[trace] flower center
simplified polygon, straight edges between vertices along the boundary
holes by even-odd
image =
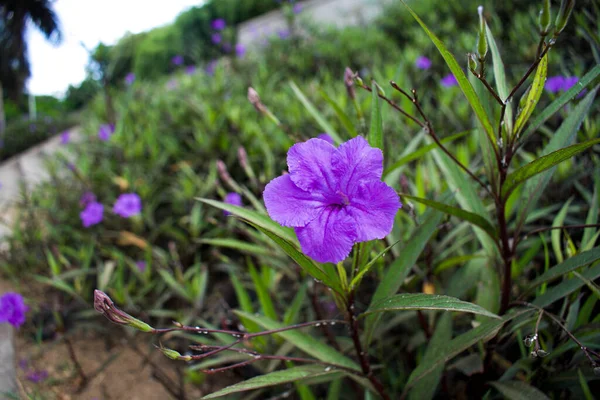
[[[347,195],[341,191],[339,191],[339,190],[335,193],[341,197],[341,201],[342,201],[340,205],[342,205],[346,206],[350,204],[350,201]]]

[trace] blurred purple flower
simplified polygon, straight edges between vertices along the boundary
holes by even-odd
[[[441,82],[442,86],[447,87],[449,87],[456,86],[458,83],[455,76],[451,73],[442,78],[440,82]]]
[[[293,10],[294,14],[299,14],[302,10],[302,5],[298,3],[297,3],[293,6]]]
[[[26,375],[26,379],[34,383],[39,383],[43,381],[48,378],[48,372],[45,370],[42,370],[38,371],[31,371]]]
[[[290,31],[288,30],[281,30],[277,32],[280,39],[284,40],[290,37]]]
[[[20,369],[21,368],[23,370],[28,370],[29,360],[25,358],[21,358],[18,364]]]
[[[235,47],[236,55],[239,58],[245,57],[244,56],[246,52],[246,49],[242,44],[238,43]]]
[[[264,200],[269,216],[283,226],[294,227],[303,252],[308,256],[319,262],[336,263],[346,259],[355,243],[384,238],[391,232],[396,214],[401,205],[399,197],[395,191],[381,180],[383,169],[383,155],[380,149],[371,147],[363,137],[358,136],[342,144],[337,148],[321,139],[312,139],[292,146],[287,155],[288,173],[272,180],[266,187],[263,194]]]
[[[224,30],[226,27],[226,23],[224,19],[220,18],[219,18],[212,21],[211,24],[212,29],[220,31],[220,30]]]
[[[427,70],[431,67],[432,63],[430,59],[424,56],[421,56],[417,58],[415,62],[415,66],[419,69],[423,70]]]
[[[136,261],[135,264],[138,270],[143,273],[146,269],[147,265],[145,261],[143,261],[139,260],[141,261]]]
[[[179,66],[183,64],[184,63],[184,59],[182,55],[177,55],[173,57],[171,61],[173,65]]]
[[[85,207],[86,206],[91,203],[93,203],[97,201],[97,199],[94,193],[90,191],[86,191],[88,192],[84,192],[80,199],[80,205]]]
[[[329,134],[325,133],[322,133],[318,135],[317,138],[325,141],[332,145],[336,145],[334,143],[334,141]]]
[[[215,71],[218,61],[214,60],[211,60],[206,66],[205,70],[208,75],[213,75]]]
[[[142,209],[142,204],[141,199],[139,195],[135,193],[124,193],[119,196],[116,201],[113,208],[113,212],[118,215],[124,218],[128,218],[132,216],[136,215],[140,213]]]
[[[87,228],[94,225],[101,223],[103,219],[104,206],[100,203],[95,201],[87,204],[84,210],[80,214],[80,218],[84,227]]]
[[[127,86],[131,86],[134,82],[136,78],[136,75],[132,72],[131,72],[127,74],[125,78],[125,82]]]
[[[21,326],[26,321],[25,315],[29,308],[25,304],[23,298],[19,293],[13,292],[7,292],[0,297],[0,323],[8,323],[17,328]]]
[[[224,202],[228,204],[241,207],[242,205],[242,199],[240,194],[233,192],[229,192],[225,197]],[[224,215],[230,215],[231,213],[227,211],[224,211]]]
[[[217,44],[221,43],[222,39],[221,35],[219,33],[215,33],[211,35],[211,39],[212,43]]]
[[[196,71],[196,66],[192,65],[185,67],[185,73],[189,75],[193,75]]]
[[[66,131],[61,134],[61,138],[60,143],[64,145],[69,143],[70,141],[70,132],[68,131]]]
[[[559,92],[562,88],[564,83],[564,78],[561,76],[552,76],[554,77],[550,77],[546,80],[545,87],[546,90],[551,93],[555,93]]]
[[[113,124],[102,124],[99,129],[98,134],[98,138],[103,141],[108,141],[114,132],[115,128]]]
[[[570,76],[572,77],[565,77],[563,82],[562,89],[563,91],[567,91],[573,87],[579,80],[579,78],[575,76]]]

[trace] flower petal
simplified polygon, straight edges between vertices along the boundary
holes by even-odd
[[[289,149],[287,157],[287,162],[292,181],[301,189],[311,191],[315,190],[326,191],[330,193],[334,193],[336,180],[331,169],[331,158],[337,148],[323,140],[314,138],[305,142],[296,144]]]
[[[332,206],[321,208],[318,217],[311,221],[304,227],[295,228],[302,250],[306,255],[319,262],[327,262],[336,263],[344,260],[349,254],[355,241],[356,233],[356,222],[341,208]]]
[[[361,182],[373,180],[380,181],[383,170],[383,155],[380,149],[371,147],[363,137],[358,136],[340,145],[332,158],[332,166],[333,172],[338,179],[338,189],[350,197],[356,191]]]
[[[356,224],[357,234],[356,241],[360,242],[383,238],[391,232],[394,222],[394,218],[401,205],[398,194],[393,189],[383,182],[373,181],[361,185],[350,200],[350,204],[345,209],[348,214],[353,218]]]
[[[269,216],[274,220],[284,226],[299,227],[304,226],[318,216],[324,205],[322,201],[322,196],[305,191],[297,187],[291,179],[290,174],[286,174],[272,180],[265,188],[263,195],[264,200]]]

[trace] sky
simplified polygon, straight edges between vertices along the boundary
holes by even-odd
[[[83,42],[87,48],[92,49],[100,42],[107,44],[115,44],[126,32],[137,33],[172,22],[179,13],[193,6],[202,5],[202,0],[77,0],[56,0],[53,6],[58,15],[64,40],[59,46],[53,46],[35,28],[30,27],[27,34],[32,76],[28,82],[28,88],[34,95],[55,95],[62,96],[70,84],[77,85],[85,78],[85,68],[88,62],[88,53],[81,44]]]

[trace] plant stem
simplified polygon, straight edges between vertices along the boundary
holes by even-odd
[[[355,308],[354,291],[350,292],[347,304],[347,318],[352,339],[358,357],[360,362],[363,374],[366,376],[373,385],[381,397],[385,400],[392,400],[385,391],[383,385],[373,373],[368,356],[363,349],[360,339],[360,335],[358,321],[354,312]]]

